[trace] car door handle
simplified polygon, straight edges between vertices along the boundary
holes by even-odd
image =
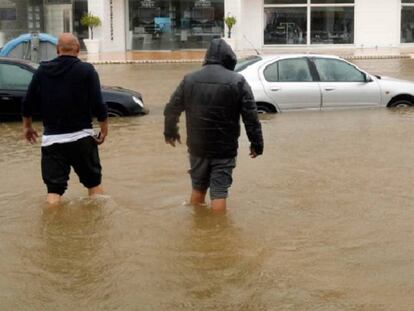
[[[12,97],[11,97],[7,95],[0,95],[0,99],[4,101],[8,101],[12,100]]]
[[[271,88],[271,91],[274,92],[280,91],[280,88]]]
[[[324,89],[327,91],[332,91],[336,89],[332,87],[328,87]]]

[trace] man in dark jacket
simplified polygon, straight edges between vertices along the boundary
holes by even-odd
[[[182,111],[186,112],[187,144],[190,155],[190,173],[193,187],[190,203],[196,205],[205,203],[206,190],[210,187],[211,206],[213,210],[224,210],[226,206],[226,201],[228,190],[232,183],[232,171],[235,166],[240,132],[240,115],[244,123],[250,143],[250,154],[253,159],[263,153],[263,141],[261,127],[258,117],[256,104],[249,85],[245,79],[239,74],[233,71],[237,62],[236,56],[228,44],[222,39],[213,39],[206,54],[204,66],[201,70],[185,76],[167,104],[164,111],[165,119],[165,129],[164,134],[166,142],[174,147],[176,141],[181,142],[177,124]]]
[[[42,139],[42,158],[41,163],[43,180],[47,187],[48,192],[47,201],[52,204],[58,202],[66,189],[71,165],[79,177],[80,182],[88,189],[91,196],[102,193],[101,180],[101,168],[97,145],[103,143],[108,132],[107,108],[102,99],[101,88],[98,75],[91,64],[82,62],[77,58],[80,47],[78,39],[71,34],[65,33],[59,37],[57,48],[58,57],[51,61],[42,63],[34,75],[30,84],[22,106],[23,116],[23,133],[26,140],[33,144],[38,136],[37,132],[32,128],[32,113],[39,111],[43,121],[44,131]],[[95,136],[92,127],[92,116],[96,116],[100,125],[100,135]]]

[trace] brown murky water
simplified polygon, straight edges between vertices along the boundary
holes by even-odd
[[[196,209],[183,205],[190,190],[185,146],[170,148],[164,144],[162,134],[162,107],[183,74],[194,69],[198,65],[150,65],[132,66],[115,65],[98,67],[103,82],[141,90],[152,114],[141,118],[112,119],[109,139],[101,148],[105,186],[110,197],[90,201],[73,174],[64,204],[58,209],[48,209],[44,204],[44,192],[39,169],[39,146],[29,146],[20,139],[20,123],[0,123],[0,223],[0,310],[306,310],[329,311],[342,310],[402,311],[414,310],[414,194],[413,190],[414,174],[414,112],[375,109],[288,113],[264,117],[263,124],[266,145],[264,156],[252,161],[248,156],[248,144],[245,134],[241,138],[241,146],[227,215],[213,215],[206,209]],[[360,66],[376,73],[414,79],[414,61],[407,60],[358,61]]]

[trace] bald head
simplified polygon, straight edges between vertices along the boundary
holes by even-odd
[[[80,45],[78,40],[73,34],[69,33],[63,33],[59,36],[58,41],[57,48],[57,52],[59,56],[65,55],[74,56],[78,56],[80,49]]]

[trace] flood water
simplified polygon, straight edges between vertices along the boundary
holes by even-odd
[[[402,311],[414,310],[414,163],[414,110],[394,111],[383,109],[344,110],[321,112],[299,112],[265,116],[262,120],[265,142],[265,154],[254,161],[248,157],[248,142],[244,133],[240,140],[240,151],[229,201],[229,211],[224,215],[214,215],[206,208],[195,209],[184,204],[190,191],[186,148],[183,144],[174,149],[164,144],[162,108],[183,75],[199,65],[165,65],[110,65],[97,67],[104,84],[119,85],[141,91],[152,113],[144,117],[111,119],[110,135],[101,149],[105,189],[109,196],[92,201],[85,197],[86,193],[73,174],[63,204],[58,208],[49,208],[44,204],[45,192],[40,173],[40,146],[29,146],[21,139],[20,123],[0,123],[0,136],[0,310],[231,310]],[[390,75],[414,80],[414,60],[365,60],[357,64],[373,73]]]

